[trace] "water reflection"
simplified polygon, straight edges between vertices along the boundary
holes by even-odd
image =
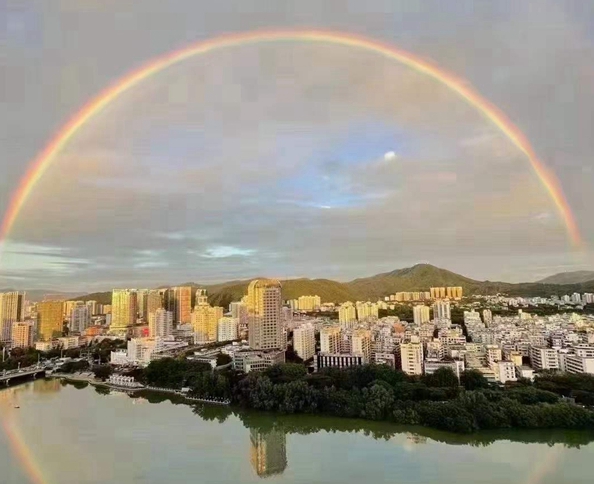
[[[257,429],[250,429],[251,453],[251,464],[258,476],[262,477],[266,477],[277,474],[282,474],[287,466],[286,441],[286,433],[280,430],[273,430],[266,432],[262,432]]]
[[[113,418],[113,408],[118,408],[117,415],[126,421],[132,432],[137,432],[143,442],[151,432],[165,439],[181,437],[191,416],[186,412],[174,412],[166,405],[159,408],[158,415],[173,415],[171,422],[182,421],[177,434],[156,425],[155,430],[140,423],[136,416],[148,417],[147,408],[125,409],[127,398],[133,398],[135,403],[151,404],[168,401],[175,405],[188,405],[196,416],[207,422],[227,424],[219,429],[212,425],[203,427],[207,435],[214,439],[228,434],[229,429],[240,429],[230,442],[240,439],[241,448],[236,449],[225,442],[218,442],[219,447],[211,456],[207,439],[199,444],[200,454],[191,454],[190,461],[199,455],[208,463],[227,452],[243,461],[245,480],[282,476],[292,482],[295,473],[303,474],[303,455],[295,450],[311,444],[298,436],[322,434],[314,439],[333,439],[326,434],[336,434],[337,439],[331,442],[346,441],[348,433],[365,435],[379,441],[391,441],[408,451],[417,450],[416,455],[430,455],[433,451],[422,448],[440,443],[478,447],[487,447],[498,441],[547,444],[550,448],[540,448],[537,462],[546,462],[555,468],[561,458],[570,455],[563,447],[578,448],[594,441],[594,433],[543,429],[537,430],[503,430],[465,435],[448,433],[425,428],[396,426],[390,423],[307,415],[281,415],[250,411],[231,407],[196,404],[174,395],[149,392],[130,394],[111,391],[104,387],[91,387],[85,384],[73,384],[56,380],[38,380],[32,383],[0,391],[0,423],[15,421],[28,442],[34,441],[35,425],[28,422],[47,407],[46,398],[68,386],[55,401],[64,406],[69,425],[62,426],[53,438],[60,438],[63,432],[66,445],[86,435],[87,446],[104,445],[113,439],[113,433],[98,435],[99,429],[95,426],[106,422],[99,417],[96,423],[81,431],[81,423],[86,421],[85,416],[78,411],[78,397],[88,405],[93,399],[89,396],[112,395],[97,402],[97,414]],[[534,475],[552,475],[558,471],[539,465]],[[116,475],[129,477],[126,469],[116,469],[113,482]],[[292,472],[285,472],[291,456],[294,460]],[[77,455],[77,461],[84,460],[85,454],[92,455],[86,448],[81,455]],[[36,403],[32,393],[41,396],[42,401]],[[500,444],[493,452],[506,452]],[[529,448],[519,451],[530,457]],[[79,394],[72,393],[76,389],[87,388]],[[182,459],[177,465],[191,465]],[[40,451],[32,446],[37,455],[43,455]],[[486,452],[474,451],[478,455],[484,455]],[[68,466],[67,458],[60,464]],[[355,476],[352,481],[344,482],[360,482]],[[83,468],[93,469],[91,463]],[[14,408],[18,405],[23,405],[20,410]],[[442,448],[441,452],[453,451]],[[112,458],[106,453],[105,459]],[[232,482],[245,482],[241,479]],[[374,466],[370,464],[370,473]]]

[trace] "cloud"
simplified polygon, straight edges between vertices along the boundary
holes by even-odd
[[[528,271],[527,256],[571,258],[562,221],[522,152],[474,108],[438,82],[371,52],[322,44],[281,43],[244,46],[191,59],[153,77],[127,93],[79,131],[36,186],[11,234],[10,275],[25,274],[32,285],[38,276],[57,285],[147,284],[199,279],[204,281],[272,273],[301,274],[349,278],[425,260],[457,268],[481,269],[494,279],[508,260],[516,274]],[[594,50],[583,19],[572,14],[568,1],[515,2],[471,8],[462,1],[445,11],[428,2],[369,2],[357,6],[304,1],[288,10],[280,3],[261,5],[258,15],[247,15],[242,2],[178,2],[173,10],[154,0],[125,3],[130,18],[109,16],[122,2],[93,2],[92,7],[66,0],[58,8],[26,11],[36,21],[5,50],[0,120],[0,210],[4,209],[26,165],[72,112],[123,73],[156,55],[215,34],[268,26],[318,26],[370,35],[432,60],[472,83],[525,132],[545,164],[558,174],[587,238],[594,236],[594,224],[587,209],[594,201],[588,172],[594,144],[590,131],[594,97],[591,68]],[[384,155],[393,151],[398,159],[386,162]],[[75,38],[64,38],[64,28],[75,32]]]
[[[247,249],[238,247],[228,246],[218,246],[207,249],[202,255],[202,257],[220,259],[220,258],[241,257],[246,257],[251,255],[255,253],[255,250],[251,249]]]

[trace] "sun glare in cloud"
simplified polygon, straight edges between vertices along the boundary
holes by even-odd
[[[393,151],[389,151],[384,154],[384,160],[387,161],[391,161],[396,159],[397,157],[396,153]]]

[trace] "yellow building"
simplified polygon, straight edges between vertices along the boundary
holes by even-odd
[[[339,308],[339,322],[342,326],[357,320],[357,314],[356,309],[353,303],[349,301],[342,304]]]
[[[111,317],[110,332],[114,332],[119,333],[126,332],[128,327],[136,323],[138,310],[137,301],[137,294],[135,290],[125,289],[113,290],[112,294]]]
[[[12,348],[28,348],[33,346],[33,323],[29,322],[15,322],[12,326]]]
[[[12,327],[13,323],[23,320],[24,312],[24,293],[14,292],[10,292],[6,293],[0,293],[0,342],[10,343],[12,340]]]
[[[265,350],[272,349],[278,349],[282,350],[286,349],[286,339],[281,316],[282,298],[280,281],[271,279],[261,279],[250,282],[247,296],[249,345],[253,349]]]
[[[163,308],[162,297],[158,290],[150,290],[146,296],[146,314],[154,313],[159,309]]]
[[[191,322],[194,329],[195,336],[194,337],[197,344],[203,343],[216,342],[218,335],[218,325],[219,321],[223,316],[223,307],[212,307],[208,304],[207,299],[206,290],[199,289],[196,294],[196,305],[191,315]]]
[[[44,341],[49,341],[53,338],[62,336],[63,330],[63,301],[44,301],[37,304],[38,335],[38,339]]]

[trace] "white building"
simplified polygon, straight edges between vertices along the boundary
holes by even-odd
[[[530,349],[530,356],[533,370],[538,370],[559,369],[559,361],[558,354],[557,350],[552,348],[542,347],[538,347],[532,346]]]
[[[149,337],[147,338],[132,338],[128,343],[128,348],[127,355],[129,362],[136,364],[145,366],[149,364],[154,353],[161,352],[164,348],[162,337]]]
[[[260,371],[276,364],[281,364],[285,362],[285,350],[277,351],[242,350],[233,353],[233,368],[238,371],[242,371],[249,374],[252,371]]]
[[[331,326],[329,327],[325,327],[320,330],[320,343],[321,353],[335,354],[340,352],[341,342],[341,331],[339,327],[335,326]]]
[[[434,319],[451,319],[451,311],[450,302],[447,300],[437,300],[433,305],[433,315]]]
[[[238,318],[230,317],[224,317],[219,319],[217,330],[217,341],[221,342],[226,341],[230,341],[238,339],[238,328],[239,322]]]
[[[148,314],[149,330],[149,337],[166,337],[173,334],[173,312],[158,307],[154,312]]]
[[[423,347],[420,341],[412,341],[409,343],[403,343],[400,345],[401,361],[402,371],[409,375],[419,375],[423,374]]]
[[[594,374],[594,358],[583,357],[576,355],[567,355],[565,359],[566,371],[574,374],[583,373]]]
[[[363,364],[369,364],[371,361],[371,334],[369,330],[358,329],[354,331],[351,338],[351,354],[356,355],[363,355]]]
[[[315,329],[313,323],[305,323],[295,329],[293,333],[294,351],[299,357],[305,361],[313,357],[315,353]]]
[[[71,336],[67,337],[63,337],[57,338],[58,346],[65,350],[74,348],[78,348],[80,345],[80,338],[77,336]]]
[[[517,381],[516,368],[513,362],[509,361],[498,361],[493,364],[493,368],[500,383],[505,383],[509,381]]]
[[[413,307],[413,318],[414,324],[419,325],[430,321],[430,310],[428,306],[422,305],[418,305]]]
[[[465,370],[465,364],[464,360],[458,360],[446,361],[430,359],[426,359],[424,362],[424,373],[428,375],[432,374],[440,368],[451,368],[458,378],[459,380],[461,375]]]
[[[72,332],[81,333],[90,326],[91,322],[91,311],[90,307],[81,302],[77,305],[76,305],[71,309],[70,316],[70,323],[69,327]]]

